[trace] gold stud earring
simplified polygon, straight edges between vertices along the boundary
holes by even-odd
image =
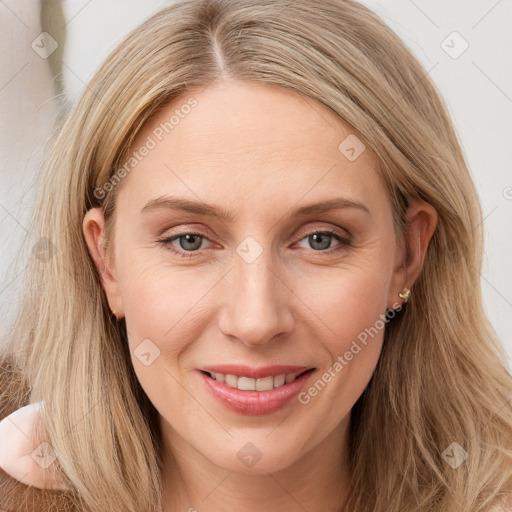
[[[112,310],[112,312],[116,318],[117,319],[118,318],[117,314],[115,310]]]
[[[403,292],[398,293],[399,297],[403,299],[405,304],[408,300],[410,295],[410,291],[409,289],[405,287],[402,291]]]

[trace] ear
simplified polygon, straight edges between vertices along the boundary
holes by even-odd
[[[398,252],[395,261],[395,267],[390,288],[390,294],[388,298],[388,309],[396,309],[398,304],[403,303],[404,299],[402,299],[397,295],[406,288],[410,289],[420,273],[423,265],[428,246],[437,226],[438,216],[436,210],[429,204],[424,201],[417,199],[409,199],[409,205],[406,215],[406,221],[404,241],[404,245]]]
[[[102,282],[110,307],[118,319],[124,316],[124,308],[115,271],[115,264],[108,257],[104,243],[104,213],[102,208],[93,208],[88,211],[85,216],[83,222],[83,232],[91,255],[94,261]]]

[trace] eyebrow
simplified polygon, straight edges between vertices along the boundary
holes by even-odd
[[[225,222],[233,222],[235,215],[222,208],[199,201],[165,195],[153,199],[147,202],[145,206],[141,209],[141,215],[153,210],[162,208],[178,210],[194,214],[213,217]],[[352,208],[353,209],[358,209],[367,213],[371,214],[367,206],[360,202],[344,197],[339,197],[324,201],[299,207],[293,208],[289,214],[292,217],[302,217],[314,214],[324,213],[328,211]]]

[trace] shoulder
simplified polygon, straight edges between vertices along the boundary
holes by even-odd
[[[0,357],[0,487],[2,491],[0,497],[0,512],[5,511],[12,512],[60,510],[74,511],[79,509],[74,508],[71,489],[61,476],[60,470],[57,470],[58,464],[49,444],[36,439],[37,423],[42,420],[41,413],[45,406],[42,402],[30,404],[20,404],[21,397],[28,398],[28,394],[20,393],[23,381],[16,366]]]
[[[40,412],[45,405],[41,402],[21,407],[0,421],[0,468],[12,477],[25,484],[41,489],[48,489],[69,490],[58,478],[53,465],[56,457],[49,443],[39,441],[35,435],[36,423],[40,421]]]

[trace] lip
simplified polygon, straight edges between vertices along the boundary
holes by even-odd
[[[203,371],[215,373],[221,373],[227,375],[243,376],[256,379],[272,376],[273,377],[282,374],[290,374],[295,373],[299,374],[313,367],[302,366],[282,365],[275,365],[256,368],[244,365],[231,365],[225,364],[223,365],[208,366],[198,369]]]
[[[297,377],[294,381],[277,388],[265,391],[245,391],[230,387],[224,383],[218,382],[199,370],[198,373],[204,382],[206,387],[219,402],[232,411],[246,415],[257,416],[274,413],[283,407],[296,397],[309,379],[314,374],[316,370],[312,368],[308,368],[313,371],[308,371]],[[268,373],[262,377],[251,377],[254,378],[263,378],[270,375]],[[280,372],[282,373],[296,373],[287,371]],[[305,370],[309,369],[306,367],[299,367]],[[216,366],[217,370],[222,366]],[[298,367],[286,367],[289,368],[300,368]],[[219,370],[218,373],[225,373]],[[244,373],[241,375],[250,376]],[[214,371],[205,369],[204,371]],[[233,376],[237,373],[231,373]]]

